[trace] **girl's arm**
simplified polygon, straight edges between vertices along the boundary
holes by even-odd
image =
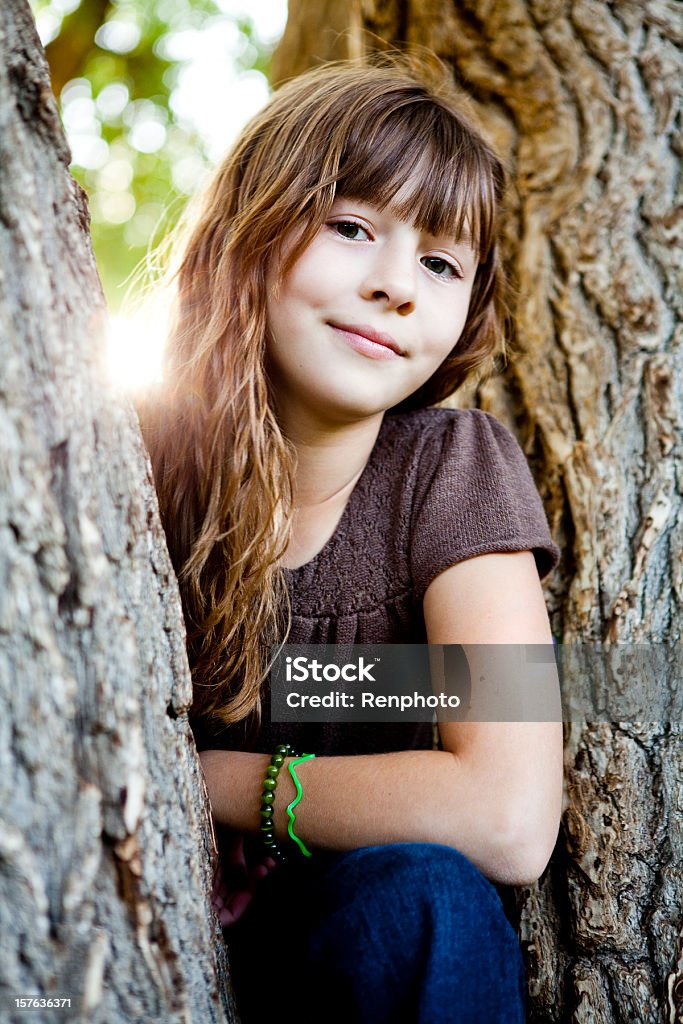
[[[495,819],[504,822],[503,829],[514,852],[514,859],[538,878],[552,853],[559,829],[563,787],[563,737],[559,681],[554,663],[542,665],[542,693],[538,694],[538,703],[551,710],[550,721],[439,723],[443,749],[451,752],[467,773],[475,791],[487,793],[486,801]],[[473,695],[478,682],[477,661],[505,665],[505,653],[496,659],[491,648],[468,645],[553,645],[544,598],[532,553],[486,554],[455,565],[434,579],[425,596],[425,617],[430,644],[464,644],[471,670]],[[530,718],[537,709],[533,703],[529,708]]]
[[[341,850],[392,842],[416,841],[441,843],[457,848],[493,881],[518,885],[530,883],[541,874],[551,854],[558,830],[561,803],[562,723],[441,723],[443,751],[408,751],[384,754],[319,758],[300,764],[297,771],[304,793],[296,811],[296,832],[308,847]],[[536,644],[551,643],[547,616],[532,556],[529,552],[480,556],[451,567],[435,579],[427,591],[423,609],[430,643],[489,644],[493,643]],[[270,755],[218,750],[201,753],[213,814],[218,822],[241,832],[258,831],[260,795]],[[289,774],[283,767],[277,784],[274,819],[277,838],[287,837],[286,807],[297,793]]]

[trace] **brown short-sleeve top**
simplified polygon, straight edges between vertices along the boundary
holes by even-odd
[[[422,601],[430,582],[449,566],[482,553],[532,550],[541,579],[556,565],[560,554],[551,539],[543,507],[524,456],[513,435],[493,417],[478,410],[427,409],[406,414],[386,415],[373,449],[333,535],[313,559],[297,569],[285,570],[291,605],[292,621],[288,642],[303,644],[426,643]],[[372,753],[431,746],[431,727],[428,723],[354,724],[343,723],[271,724],[269,692],[264,691],[262,726],[252,749],[269,753],[277,743],[289,741],[297,748],[318,754]],[[241,726],[215,733],[206,726],[197,731],[198,748],[242,749],[245,745]]]

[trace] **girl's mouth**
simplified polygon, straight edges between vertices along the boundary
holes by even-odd
[[[335,330],[350,347],[362,354],[375,359],[386,360],[400,358],[404,354],[393,338],[389,335],[376,331],[367,325],[357,325],[328,323]]]

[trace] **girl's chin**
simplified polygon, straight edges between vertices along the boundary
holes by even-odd
[[[400,404],[421,387],[421,382],[409,387],[400,387],[395,380],[383,387],[381,383],[375,380],[370,383],[363,381],[354,386],[354,382],[346,380],[341,375],[335,388],[321,390],[318,397],[326,407],[350,414],[366,417],[383,413]]]
[[[394,382],[383,387],[378,381],[355,381],[347,375],[339,374],[336,379],[311,382],[309,387],[299,390],[297,395],[290,391],[287,406],[295,419],[318,420],[322,424],[343,425],[375,418],[399,405],[419,388],[420,382],[413,387],[400,387]]]
[[[326,412],[348,422],[373,418],[383,414],[390,409],[401,403],[407,395],[401,393],[397,395],[381,396],[362,396],[355,397],[348,395],[342,400],[330,400],[324,407]]]

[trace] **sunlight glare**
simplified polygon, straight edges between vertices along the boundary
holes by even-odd
[[[150,311],[142,310],[133,316],[115,315],[110,317],[107,332],[107,366],[110,379],[117,389],[131,395],[160,382],[162,375],[162,361],[165,337],[163,317],[153,317]]]

